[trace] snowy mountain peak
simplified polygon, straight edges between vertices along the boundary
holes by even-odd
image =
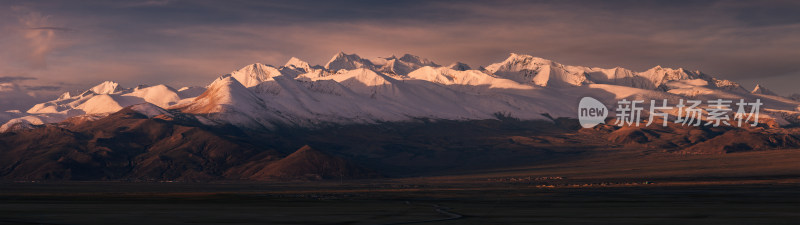
[[[157,85],[140,87],[134,90],[130,93],[125,95],[140,98],[147,102],[154,104],[160,107],[167,107],[174,104],[178,102],[181,98],[178,91],[173,88],[162,84]]]
[[[521,54],[511,53],[509,57],[502,62],[491,64],[485,68],[492,73],[507,74],[522,72],[527,76],[531,77],[537,73],[542,67],[547,66],[564,67],[560,64],[558,64],[546,59]]]
[[[753,90],[752,89],[751,93],[756,94],[773,95],[777,96],[777,94],[759,84],[757,84]]]
[[[351,70],[359,68],[365,68],[372,69],[375,67],[371,61],[363,59],[359,56],[355,54],[346,54],[343,52],[339,52],[338,54],[334,55],[330,61],[324,66],[325,69],[336,71],[344,69],[345,70]]]
[[[267,115],[269,111],[261,99],[230,75],[223,75],[210,84],[205,92],[190,101],[182,102],[171,107],[169,109],[177,110],[183,113],[202,115],[202,117],[198,117],[201,122],[209,124],[219,124],[213,121],[221,121],[238,126],[247,127],[259,127],[265,124],[263,120]],[[261,85],[275,81],[276,80],[262,83]]]
[[[513,60],[519,61],[521,60],[526,61],[539,62],[537,63],[546,64],[553,63],[553,61],[548,59],[543,58],[525,54],[510,53],[510,57],[506,59],[509,60],[515,61]]]
[[[118,83],[111,81],[106,81],[93,87],[88,90],[90,91],[97,94],[110,94],[118,92],[122,90],[122,88]]]
[[[262,82],[269,80],[276,76],[280,76],[281,72],[277,68],[267,65],[259,63],[255,63],[244,67],[236,71],[231,72],[230,75],[246,87],[250,87],[255,86]]]
[[[261,101],[256,97],[243,85],[230,75],[223,75],[210,84],[206,91],[187,104],[180,104],[173,107],[181,110],[186,113],[204,114],[213,113],[218,113],[233,110],[238,107],[256,104]]]
[[[235,79],[232,74],[227,74],[219,77],[215,79],[212,83],[208,85],[208,89],[225,87],[226,86],[237,86],[234,81]]]
[[[586,71],[579,69],[568,70],[564,65],[545,59],[522,54],[511,53],[509,57],[502,62],[489,65],[486,69],[498,76],[522,83],[532,83],[539,86],[554,86],[559,87],[576,86],[580,86],[585,84],[592,83],[587,77]]]
[[[59,100],[63,100],[72,98],[71,94],[68,92],[66,92],[62,94],[56,99]]]
[[[285,67],[299,69],[303,69],[307,71],[310,70],[310,65],[306,62],[295,57],[293,57],[283,66]]]
[[[689,71],[682,68],[675,69],[669,68],[665,68],[659,65],[644,72],[638,73],[638,76],[643,77],[649,79],[652,83],[654,87],[660,87],[666,83],[670,81],[686,80],[699,79],[703,78],[700,74]]]
[[[400,60],[409,63],[417,65],[419,67],[429,66],[434,67],[438,67],[439,65],[428,59],[424,58],[414,55],[408,54],[404,54],[403,56],[398,59]]]

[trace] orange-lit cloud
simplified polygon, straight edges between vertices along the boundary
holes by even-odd
[[[25,59],[31,67],[40,69],[47,67],[47,57],[56,49],[67,46],[67,44],[59,41],[57,36],[61,32],[72,31],[69,29],[55,26],[50,22],[51,16],[42,15],[40,12],[32,11],[22,7],[11,7],[18,15],[18,26],[13,26],[14,31],[10,35],[20,35],[24,43],[20,43],[14,47],[18,53],[25,56]]]

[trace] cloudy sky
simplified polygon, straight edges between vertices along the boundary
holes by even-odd
[[[799,92],[800,73],[800,4],[796,1],[634,1],[389,1],[378,3],[371,1],[351,1],[343,2],[291,0],[287,2],[174,0],[109,1],[0,1],[0,85],[0,91],[14,89],[34,99],[47,99],[61,92],[81,90],[106,80],[118,81],[124,86],[165,83],[176,87],[207,84],[217,76],[255,62],[282,65],[293,55],[314,64],[323,64],[338,52],[355,53],[367,58],[413,53],[446,65],[458,60],[473,65],[485,65],[505,59],[510,52],[530,54],[566,64],[605,67],[619,66],[641,71],[657,65],[703,71],[720,78],[734,80],[751,89],[757,82],[783,95]],[[7,107],[18,103],[0,100]]]

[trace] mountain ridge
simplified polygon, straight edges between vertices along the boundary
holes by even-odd
[[[127,89],[114,82],[106,81],[76,96],[66,94],[53,101],[38,104],[24,113],[3,112],[1,132],[18,128],[32,127],[61,121],[74,116],[110,114],[127,106],[146,102],[196,117],[201,121],[216,125],[229,124],[254,128],[272,128],[283,125],[313,127],[325,124],[360,123],[378,123],[384,121],[399,121],[418,118],[466,120],[496,118],[496,115],[507,115],[524,120],[549,120],[548,118],[575,117],[574,105],[564,104],[586,96],[598,97],[607,106],[614,105],[619,99],[630,98],[643,100],[693,98],[707,100],[719,98],[753,100],[761,97],[769,111],[764,112],[765,119],[774,120],[776,124],[787,125],[800,120],[797,101],[777,96],[770,92],[745,91],[737,82],[718,79],[698,71],[665,68],[657,66],[640,73],[620,67],[608,69],[566,65],[550,60],[512,52],[506,60],[473,70],[463,62],[444,67],[430,60],[410,54],[369,60],[356,55],[339,52],[324,66],[311,66],[303,60],[293,57],[282,66],[277,67],[259,63],[251,64],[220,77],[205,88],[184,88],[176,90],[166,85],[143,86]],[[217,82],[225,83],[222,88],[213,88]],[[241,99],[234,102],[224,102],[232,99]]]

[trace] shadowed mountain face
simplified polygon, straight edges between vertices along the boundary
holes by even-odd
[[[257,180],[271,180],[275,179],[290,180],[301,179],[305,180],[338,179],[367,178],[375,178],[380,176],[376,173],[372,172],[342,158],[328,154],[305,145],[293,153],[282,159],[266,164],[266,166],[262,163],[249,163],[236,168],[244,169],[240,175],[248,179]],[[232,173],[238,172],[233,170]]]
[[[669,126],[627,127],[601,125],[591,129],[583,129],[572,119],[557,119],[550,121],[524,121],[503,117],[493,120],[452,121],[446,120],[433,121],[424,119],[410,122],[363,125],[334,125],[319,129],[285,127],[274,130],[244,130],[230,126],[208,126],[175,111],[155,116],[142,114],[131,106],[99,120],[69,121],[17,132],[2,133],[0,140],[0,178],[8,180],[282,180],[355,179],[361,178],[422,176],[465,173],[578,159],[603,150],[632,149],[644,152],[663,152],[683,154],[722,154],[734,152],[794,148],[800,146],[800,132],[795,128],[769,128],[695,127],[673,124]]]
[[[195,121],[162,115],[151,118],[129,108],[95,121],[84,121],[74,124],[67,122],[0,136],[0,145],[9,147],[0,150],[0,175],[7,179],[24,180],[203,180],[226,179],[284,180],[305,179],[342,179],[376,177],[377,174],[338,157],[330,155],[306,146],[289,155],[276,151],[268,145],[261,145],[245,139],[246,135],[235,129],[202,127]]]
[[[102,119],[63,127],[54,125],[13,134],[5,134],[0,138],[3,146],[9,146],[0,153],[1,175],[9,179],[34,179],[105,180],[129,179],[140,180],[196,179],[220,179],[225,170],[249,160],[265,160],[278,155],[276,152],[254,146],[242,141],[197,127],[164,120],[165,117],[150,119],[128,108]]]

